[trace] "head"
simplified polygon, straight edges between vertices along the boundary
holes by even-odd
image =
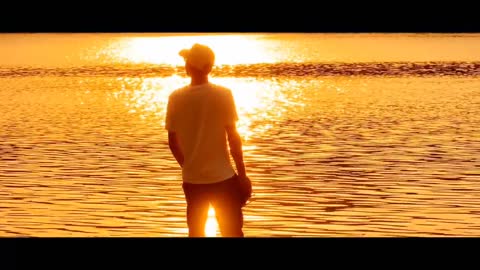
[[[185,61],[185,65],[187,74],[191,77],[203,77],[208,76],[212,69],[214,64],[215,58],[214,52],[208,47],[204,45],[198,44],[194,44],[190,49],[186,49],[182,50],[179,54],[183,57]]]

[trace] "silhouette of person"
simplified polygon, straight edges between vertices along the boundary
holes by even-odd
[[[184,58],[187,75],[191,78],[190,84],[174,91],[169,97],[165,122],[170,150],[181,168],[183,183],[182,187],[185,195],[187,206],[187,223],[190,237],[203,237],[210,203],[214,208],[222,237],[244,237],[243,229],[243,215],[242,208],[250,197],[252,190],[250,180],[247,176],[243,159],[242,142],[236,128],[238,117],[233,96],[230,89],[209,82],[209,75],[215,62],[215,54],[209,47],[199,44],[194,44],[191,48],[182,50],[179,54]],[[237,169],[237,173],[231,164],[228,149],[228,145]]]

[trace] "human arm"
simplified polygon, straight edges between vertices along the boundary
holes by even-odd
[[[234,160],[237,170],[238,176],[242,178],[246,178],[247,177],[243,157],[242,141],[240,136],[237,130],[235,125],[227,125],[226,128],[230,150],[231,155]]]
[[[184,161],[184,156],[179,144],[178,139],[175,132],[168,131],[168,139],[169,147],[174,157],[180,166],[181,167],[183,167]]]
[[[175,131],[175,111],[174,100],[171,95],[168,100],[166,115],[165,122],[165,127],[168,131],[168,142],[171,152],[181,168],[184,163],[184,156],[180,146],[178,137]]]
[[[249,178],[246,173],[245,165],[243,159],[242,141],[240,136],[237,131],[235,125],[226,125],[226,131],[228,135],[228,140],[230,147],[230,151],[235,163],[237,170],[238,180],[240,193],[242,200],[242,204],[245,205],[247,201],[251,198],[252,194],[252,184]]]

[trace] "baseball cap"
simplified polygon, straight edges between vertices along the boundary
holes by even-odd
[[[214,66],[215,57],[214,53],[208,46],[196,43],[189,49],[184,49],[179,52],[179,55],[183,57],[185,61],[195,68],[200,70],[204,69],[206,65],[210,66]]]

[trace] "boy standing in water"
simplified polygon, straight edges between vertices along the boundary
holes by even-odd
[[[187,203],[187,221],[190,237],[203,237],[210,203],[214,207],[222,236],[229,237],[243,237],[243,214],[242,209],[251,194],[251,188],[250,181],[247,176],[243,160],[242,142],[236,128],[237,114],[235,103],[230,89],[210,83],[208,77],[214,65],[215,55],[209,47],[195,43],[191,49],[181,50],[180,55],[184,58],[187,75],[191,78],[190,84],[173,92],[169,97],[167,109],[165,126],[168,131],[168,138],[170,150],[182,169],[183,188]],[[227,141],[238,172],[237,174],[231,164],[228,152]]]

